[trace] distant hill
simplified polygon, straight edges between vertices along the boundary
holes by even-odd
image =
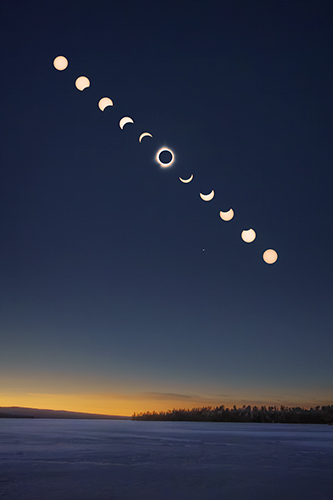
[[[88,413],[78,412],[65,411],[61,410],[39,409],[33,408],[11,407],[0,407],[0,418],[37,418],[60,419],[92,419],[115,420],[115,419],[128,420],[132,417],[124,416],[108,415]]]

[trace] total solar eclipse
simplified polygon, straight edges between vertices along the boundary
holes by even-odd
[[[175,157],[173,152],[169,149],[164,147],[159,150],[156,155],[156,161],[164,168],[171,166],[173,164]],[[168,155],[163,154],[164,152],[168,153]],[[171,159],[170,157],[171,155]]]

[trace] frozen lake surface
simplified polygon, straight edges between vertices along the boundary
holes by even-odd
[[[258,498],[273,500],[333,500],[333,427],[325,425],[164,422],[21,419],[0,419],[0,499],[11,500],[235,500],[250,500]]]

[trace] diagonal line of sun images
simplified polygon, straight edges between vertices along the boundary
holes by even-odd
[[[175,157],[173,151],[165,147],[160,148],[156,154],[156,161],[164,168],[168,168],[173,164]],[[274,264],[278,258],[277,252],[273,249],[268,249],[264,251],[262,256],[265,263],[270,264]],[[63,56],[57,56],[53,62],[54,67],[59,71],[62,71],[66,69],[68,65],[68,60]],[[252,228],[242,231],[240,235],[243,241],[247,243],[252,243],[256,237],[256,233]],[[85,76],[80,76],[75,80],[75,85],[78,90],[82,91],[90,86],[90,80]],[[102,111],[109,106],[113,106],[113,101],[108,97],[104,97],[99,100],[98,105],[99,109]],[[227,222],[232,220],[234,216],[234,212],[232,208],[225,212],[221,211],[219,213],[221,219]],[[134,123],[133,118],[124,115],[119,122],[119,126],[122,130],[125,125]],[[200,198],[205,202],[209,202],[214,198],[215,194],[214,189],[208,194],[199,193]],[[161,154],[166,151],[172,158],[167,162],[161,160]],[[140,144],[145,137],[153,137],[151,133],[147,132],[143,132],[139,137]],[[187,184],[193,180],[193,173],[188,179],[178,178],[182,183]]]

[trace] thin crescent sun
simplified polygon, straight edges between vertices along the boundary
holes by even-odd
[[[101,111],[104,111],[105,108],[109,106],[113,106],[113,102],[110,98],[106,97],[104,97],[100,99],[98,103],[98,106]]]
[[[199,193],[200,196],[203,201],[211,201],[214,197],[215,194],[213,189],[209,194],[205,195],[201,193]]]
[[[225,221],[229,221],[234,217],[234,213],[233,209],[230,208],[229,211],[226,212],[220,211],[220,218]]]
[[[119,125],[122,130],[124,126],[128,123],[134,123],[133,119],[127,116],[127,117],[120,118],[122,119],[119,121]]]
[[[144,137],[151,137],[151,138],[153,137],[152,134],[148,133],[149,132],[145,132],[143,133],[139,136],[139,140],[140,144],[142,140]]]
[[[187,179],[182,179],[180,176],[179,179],[182,183],[187,183],[191,182],[193,178],[193,174]]]

